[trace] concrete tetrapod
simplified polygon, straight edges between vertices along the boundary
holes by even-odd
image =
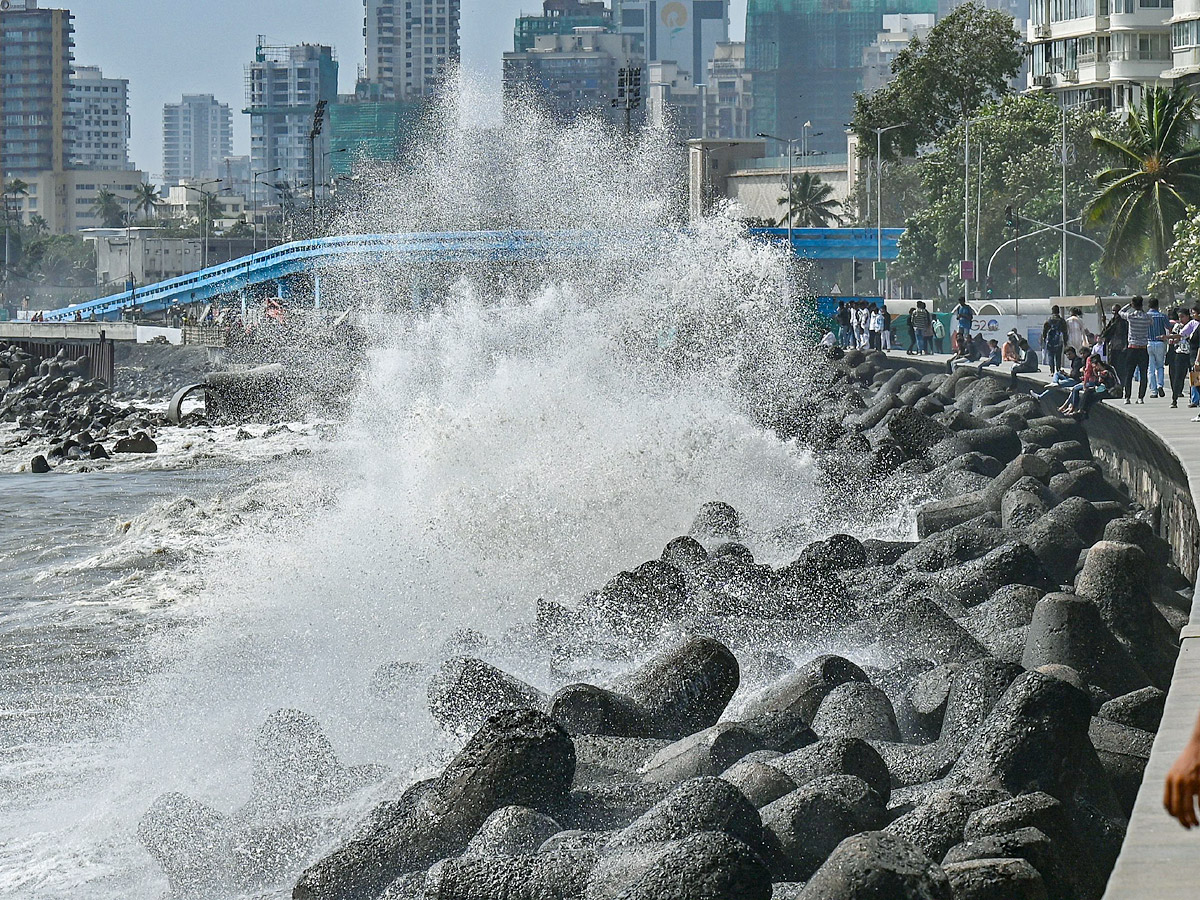
[[[807,883],[800,895],[800,900],[933,900],[953,900],[950,884],[943,870],[909,843],[893,835],[877,831],[857,834],[843,841]]]

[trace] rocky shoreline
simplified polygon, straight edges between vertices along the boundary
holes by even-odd
[[[843,534],[810,544],[792,563],[775,569],[755,563],[734,508],[707,503],[689,534],[572,606],[539,601],[536,619],[507,637],[554,653],[562,686],[549,696],[489,661],[487,639],[460,640],[431,665],[403,660],[378,671],[371,688],[382,694],[426,689],[431,715],[445,730],[471,737],[441,773],[378,805],[342,846],[328,847],[318,824],[325,810],[388,774],[378,766],[343,766],[315,718],[289,709],[272,714],[256,740],[249,803],[228,816],[180,794],[160,796],[140,823],[139,837],[180,897],[265,890],[302,871],[291,895],[299,900],[767,900],[1098,900],[1116,859],[1169,685],[1191,591],[1143,513],[1102,477],[1080,423],[1046,415],[1037,402],[963,368],[950,375],[891,368],[883,355],[835,351],[820,389],[771,413],[772,426],[809,444],[831,483],[856,472],[919,483],[934,497],[919,509],[917,542],[862,540]],[[660,652],[613,681],[585,677],[577,659],[654,647]],[[802,648],[821,642],[841,649],[802,658]]]

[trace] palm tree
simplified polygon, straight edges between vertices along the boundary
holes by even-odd
[[[47,234],[49,230],[49,225],[46,219],[39,214],[34,213],[29,217],[29,227],[37,237]]]
[[[136,185],[133,200],[133,209],[144,214],[144,218],[151,219],[156,212],[157,208],[162,202],[157,186],[147,182]]]
[[[1086,219],[1089,224],[1108,225],[1108,235],[1101,263],[1110,273],[1117,274],[1129,261],[1150,259],[1159,271],[1165,269],[1175,226],[1184,216],[1189,205],[1200,204],[1200,146],[1190,139],[1190,130],[1198,115],[1195,96],[1181,86],[1166,87],[1146,86],[1141,105],[1127,113],[1127,138],[1092,132],[1093,143],[1101,153],[1110,157],[1114,164],[1096,177],[1100,189],[1087,210]]]
[[[107,187],[100,187],[89,210],[96,216],[101,219],[104,227],[111,228],[124,226],[126,213],[122,206],[121,201],[113,191]]]
[[[779,228],[788,224],[789,213],[794,227],[830,228],[830,223],[839,221],[838,210],[841,206],[840,202],[832,198],[834,186],[822,182],[819,176],[808,172],[793,177],[790,196],[781,197],[778,202],[780,206],[790,206],[789,212],[779,219]]]

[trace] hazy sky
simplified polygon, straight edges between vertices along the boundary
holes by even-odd
[[[323,43],[335,46],[339,59],[341,91],[351,92],[364,54],[362,0],[77,0],[42,0],[41,7],[67,6],[76,16],[76,64],[101,66],[107,76],[129,78],[133,135],[131,151],[133,163],[157,178],[161,169],[161,112],[164,102],[178,101],[183,93],[211,93],[234,110],[235,154],[249,153],[248,117],[244,115],[244,65],[251,60],[258,33],[277,43]],[[541,0],[462,0],[461,38],[464,67],[498,85],[501,53],[512,49],[513,18],[522,12],[540,12]],[[736,40],[743,36],[746,0],[731,0],[731,34]]]

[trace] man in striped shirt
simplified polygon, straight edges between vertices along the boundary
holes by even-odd
[[[1149,361],[1149,385],[1152,396],[1165,397],[1165,369],[1166,349],[1165,336],[1170,326],[1168,317],[1159,310],[1159,302],[1157,298],[1151,298],[1148,302],[1149,310],[1147,315],[1149,320],[1147,349]]]
[[[1140,372],[1138,403],[1143,403],[1147,391],[1149,358],[1147,349],[1150,323],[1150,317],[1143,308],[1144,302],[1142,296],[1134,296],[1131,301],[1119,314],[1128,324],[1128,337],[1125,358],[1125,371],[1121,374],[1125,387],[1125,405],[1130,404],[1132,396],[1132,379],[1135,371]]]

